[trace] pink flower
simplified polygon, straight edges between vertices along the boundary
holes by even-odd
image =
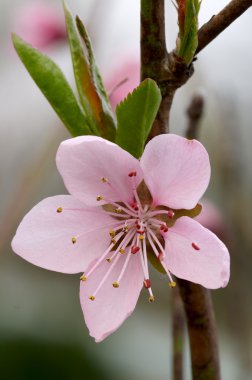
[[[61,40],[66,38],[66,30],[63,13],[58,11],[55,7],[48,3],[49,4],[39,1],[33,3],[29,3],[21,8],[16,14],[13,27],[15,32],[19,35],[27,42],[39,49],[43,49],[48,47],[52,43],[56,41]]]
[[[218,288],[226,285],[229,278],[229,255],[226,247],[214,234],[200,225],[197,221],[185,216],[176,219],[176,209],[189,209],[194,208],[208,186],[210,175],[210,167],[208,155],[202,144],[195,140],[190,141],[178,136],[169,134],[156,137],[148,143],[140,161],[118,146],[99,137],[83,136],[67,140],[60,144],[56,159],[58,169],[62,176],[66,187],[71,195],[61,195],[45,199],[32,209],[23,219],[12,242],[13,250],[25,259],[36,265],[52,270],[68,273],[85,272],[81,277],[80,298],[85,320],[90,332],[97,342],[101,341],[117,329],[133,311],[143,286],[148,290],[150,302],[154,300],[148,269],[147,248],[159,259],[168,276],[170,287],[176,286],[172,275],[200,284],[208,288]],[[143,179],[153,197],[150,202],[143,202],[143,192],[139,192],[139,185],[143,187]]]

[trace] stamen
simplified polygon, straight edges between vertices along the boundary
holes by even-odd
[[[144,286],[147,290],[148,289],[151,287],[150,279],[145,279],[144,282]]]
[[[118,241],[114,238],[112,238],[111,241],[111,243],[115,245],[117,242]]]
[[[149,297],[149,303],[155,302],[154,301],[155,299],[153,295]]]
[[[170,283],[169,281],[169,287],[172,288],[176,287],[176,282],[175,281],[171,281]]]
[[[109,181],[108,178],[104,177],[102,177],[101,180],[101,182],[106,183],[110,182]]]
[[[116,258],[107,271],[101,281],[93,294],[94,298],[95,297],[101,288],[108,277],[115,266],[117,262],[120,257],[121,256],[117,256]]]
[[[110,229],[109,234],[112,239],[116,234],[115,230],[114,229]]]
[[[130,260],[132,256],[130,253],[130,252],[132,248],[136,242],[136,238],[134,235],[133,241],[132,239],[131,245],[128,251],[128,254],[126,258],[122,269],[117,280],[117,281],[119,284],[126,270]]]
[[[72,244],[75,244],[77,241],[76,237],[72,237],[71,242],[72,240]]]
[[[95,296],[91,295],[90,297],[89,295],[89,299],[93,301],[95,300]]]
[[[150,228],[146,227],[147,230],[151,235],[155,242],[158,246],[160,250],[163,254],[165,257],[165,252],[163,247],[162,245],[154,233]]]
[[[58,207],[57,209],[57,213],[61,213],[63,211],[62,207]]]
[[[134,246],[131,248],[131,252],[132,254],[136,254],[138,251],[139,253],[140,247],[138,246]]]
[[[200,250],[200,247],[194,242],[192,242],[192,247],[196,250]]]
[[[120,254],[124,254],[125,253],[125,249],[121,248],[122,249],[119,249]]]
[[[114,288],[119,288],[119,284],[116,280],[115,282],[112,283],[114,284],[112,284]]]
[[[81,281],[85,282],[87,279],[88,278],[84,275],[83,274],[80,278]]]
[[[136,171],[133,171],[129,173],[128,176],[131,178],[136,176]]]
[[[112,259],[111,258],[107,258],[106,261],[109,263],[111,263]]]
[[[98,195],[96,198],[97,202],[98,201],[104,200],[104,197],[102,195]]]

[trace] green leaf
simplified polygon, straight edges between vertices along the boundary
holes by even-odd
[[[69,42],[75,78],[77,88],[81,104],[88,121],[90,128],[98,135],[110,140],[114,140],[115,132],[115,125],[113,119],[113,114],[111,109],[104,110],[103,103],[100,93],[97,89],[93,76],[93,69],[90,60],[90,54],[86,42],[81,34],[84,44],[83,44],[81,40],[73,18],[65,3],[64,2],[65,15]],[[78,18],[77,24],[80,31],[79,23],[82,28],[85,32],[84,26]],[[89,47],[91,49],[90,41],[88,39]]]
[[[86,119],[77,101],[73,92],[60,68],[48,57],[26,43],[18,36],[13,34],[12,38],[14,46],[21,60],[35,82],[45,96],[64,124],[71,134],[72,136],[76,136],[86,134],[92,134],[89,128],[88,128]]]
[[[117,128],[116,143],[137,158],[139,158],[142,154],[144,147],[146,141],[159,108],[162,97],[161,98],[161,93],[156,83],[150,79],[146,79],[130,94],[117,106],[116,111],[118,125]]]
[[[201,1],[197,0],[184,0],[180,2],[184,4],[182,8],[178,7],[178,16],[180,32],[179,33],[179,37],[178,56],[184,59],[187,64],[190,64],[193,58],[198,45],[198,35],[197,37],[198,29],[198,15],[201,5]]]

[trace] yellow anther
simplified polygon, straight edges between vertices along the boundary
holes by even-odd
[[[89,295],[89,299],[93,301],[95,300],[95,296],[91,295],[90,297]]]
[[[76,237],[72,237],[72,242],[74,245],[77,241]]]
[[[128,232],[129,228],[129,226],[127,225],[125,226],[124,226],[122,230],[124,231],[122,232]]]
[[[57,213],[61,213],[63,211],[62,207],[58,207],[60,208],[57,208]]]
[[[101,182],[106,183],[108,182],[108,179],[106,177],[102,177],[101,180]]]
[[[145,236],[144,238],[144,235],[140,235],[139,238],[140,240],[144,240]]]
[[[174,288],[176,286],[176,282],[172,281],[173,282],[169,282],[169,286],[170,288]]]
[[[116,232],[112,229],[110,229],[109,234],[112,238],[116,235]]]
[[[154,296],[150,296],[149,299],[149,303],[155,302],[153,301],[155,300]]]
[[[125,249],[122,248],[119,250],[120,254],[124,254],[125,253]]]
[[[116,244],[117,242],[118,241],[114,238],[112,238],[111,241],[112,244]]]
[[[119,287],[119,283],[117,282],[113,282],[113,284],[112,284],[114,288],[118,288]]]
[[[80,277],[80,280],[84,282],[87,281],[87,277],[83,275]]]
[[[122,209],[119,207],[115,209],[115,212],[118,213],[122,213]]]
[[[96,198],[97,201],[100,201],[104,199],[105,198],[101,195],[98,195]]]
[[[111,263],[112,259],[111,258],[107,258],[106,261],[109,263]]]

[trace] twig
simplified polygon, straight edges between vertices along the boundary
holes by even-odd
[[[188,124],[186,132],[186,137],[189,139],[198,139],[200,118],[201,119],[204,107],[204,100],[203,96],[199,94],[195,94],[192,98],[191,102],[187,110],[188,122]]]
[[[252,4],[252,0],[232,0],[227,6],[216,15],[212,17],[209,21],[200,28],[198,32],[198,47],[196,51],[196,54],[202,50],[211,42],[221,33],[234,21],[242,15]]]
[[[220,380],[220,372],[218,356],[218,352],[216,330],[215,321],[211,299],[210,291],[197,284],[194,284],[184,280],[177,279],[179,286],[180,292],[185,310],[187,321],[189,334],[191,353],[192,371],[194,380]]]
[[[185,326],[185,316],[182,301],[179,292],[178,288],[175,287],[172,292],[172,324],[173,346],[173,380],[183,380],[183,358],[184,348]]]

